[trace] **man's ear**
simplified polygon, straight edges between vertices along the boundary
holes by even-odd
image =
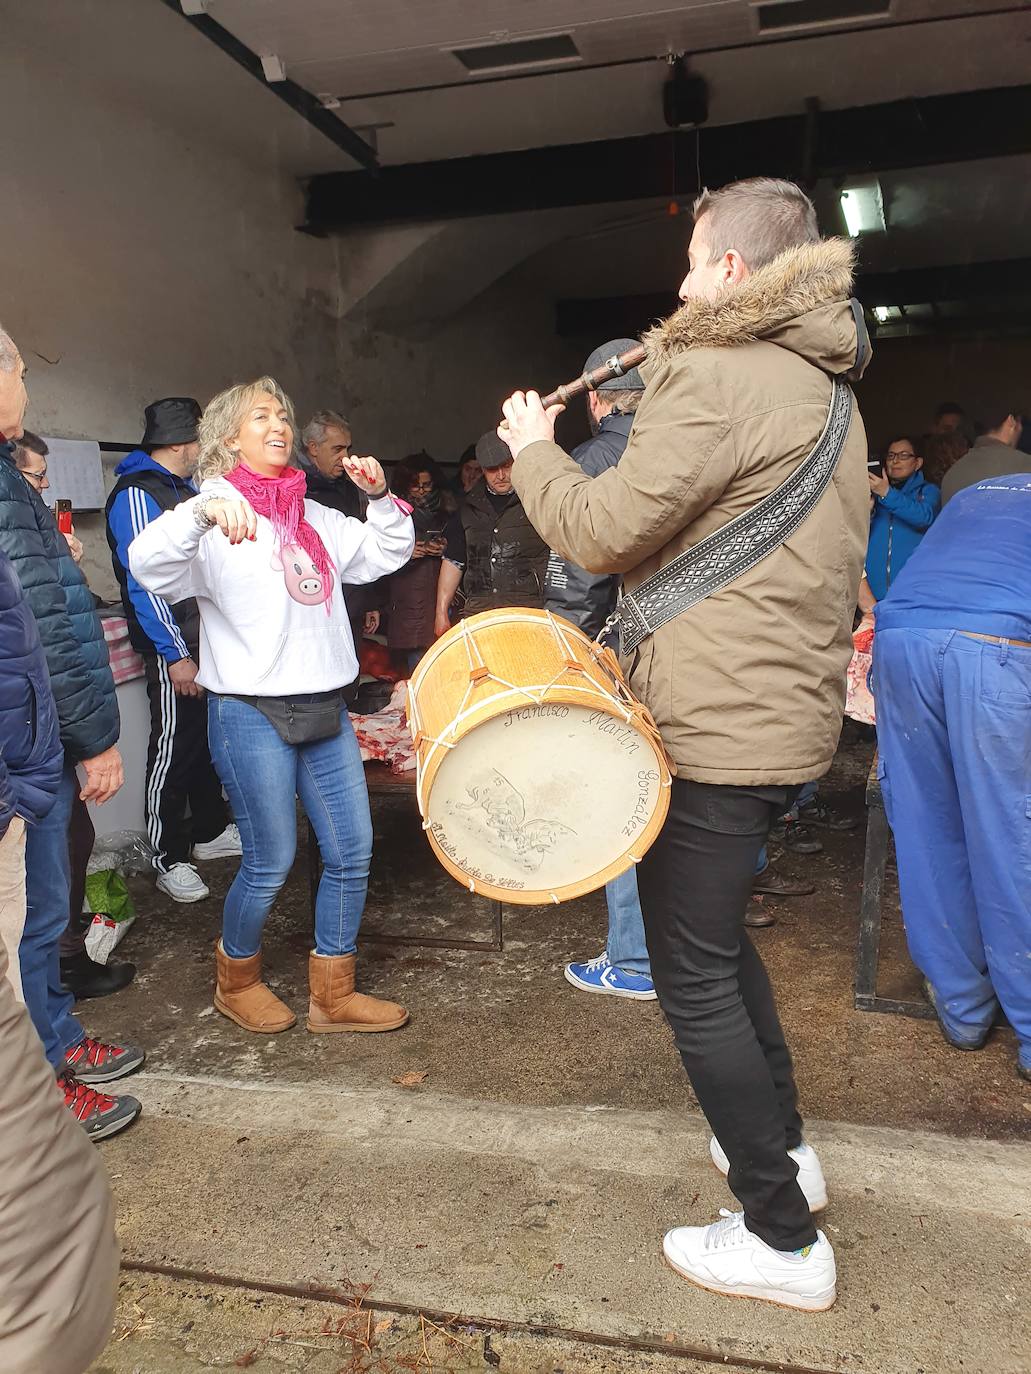
[[[924,466],[924,459],[920,456],[916,456],[916,464],[915,471],[919,471]]]
[[[723,270],[723,278],[726,285],[734,286],[739,285],[750,276],[750,270],[741,254],[736,249],[730,248],[724,255],[722,266]]]

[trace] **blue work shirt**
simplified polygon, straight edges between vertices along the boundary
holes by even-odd
[[[890,487],[883,497],[875,496],[865,567],[867,580],[875,598],[879,601],[884,597],[941,509],[941,494],[938,487],[928,482],[918,469],[898,488]]]
[[[877,629],[951,629],[1031,642],[1031,472],[988,479],[956,493],[875,612]],[[1025,456],[1015,452],[1015,462]]]

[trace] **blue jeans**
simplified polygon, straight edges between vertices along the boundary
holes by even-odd
[[[83,1041],[85,1032],[72,1013],[74,997],[60,985],[59,942],[68,924],[70,879],[68,832],[74,797],[80,786],[73,766],[66,763],[55,805],[44,820],[26,829],[26,921],[19,949],[19,960],[26,1006],[51,1064],[58,1068],[66,1052]]]
[[[975,1040],[991,1025],[1000,1002],[1019,1040],[1021,1064],[1031,1065],[1031,814],[1027,764],[1031,753],[1031,649],[976,640],[952,631],[891,629],[878,632],[875,641],[879,762],[885,810],[894,832],[902,909],[910,955],[935,989],[938,1010],[955,1038]]]
[[[793,821],[799,821],[800,808],[806,805],[817,797],[819,789],[819,781],[811,781],[802,785],[799,793],[794,803],[785,816]]]
[[[341,733],[331,738],[297,746],[285,743],[271,723],[255,708],[232,697],[209,695],[209,740],[212,760],[227,792],[242,842],[242,864],[225,900],[222,943],[228,956],[242,959],[258,953],[266,920],[294,862],[297,838],[295,799],[298,795],[316,833],[323,862],[315,913],[315,950],[326,957],[353,953],[365,903],[372,849],[372,826],[363,765],[348,713],[341,711]]]
[[[637,883],[636,865],[632,865],[626,872],[606,884],[605,891],[609,920],[606,952],[612,965],[629,972],[651,978],[651,973]]]

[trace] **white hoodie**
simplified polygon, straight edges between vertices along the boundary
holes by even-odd
[[[358,664],[340,583],[368,583],[395,571],[410,559],[415,539],[412,517],[388,495],[369,503],[365,523],[306,499],[304,516],[321,537],[337,571],[327,614],[326,603],[304,604],[290,595],[270,521],[258,515],[256,541],[231,545],[218,527],[202,532],[193,513],[198,497],[183,503],[148,524],[129,547],[129,569],[142,587],[173,602],[196,597],[201,618],[198,683],[214,693],[278,696],[323,692],[349,684],[358,674]],[[201,493],[240,501],[240,493],[222,478],[205,481]]]

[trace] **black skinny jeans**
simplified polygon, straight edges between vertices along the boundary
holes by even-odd
[[[670,812],[660,836],[638,867],[639,888],[652,974],[659,1000],[699,1102],[730,1163],[729,1186],[743,1205],[747,1227],[772,1247],[787,1251],[815,1242],[816,1231],[797,1179],[797,1166],[786,1152],[802,1143],[802,1126],[790,1054],[784,1039],[767,974],[743,924],[758,855],[773,820],[790,807],[798,787],[737,787],[673,780]]]

